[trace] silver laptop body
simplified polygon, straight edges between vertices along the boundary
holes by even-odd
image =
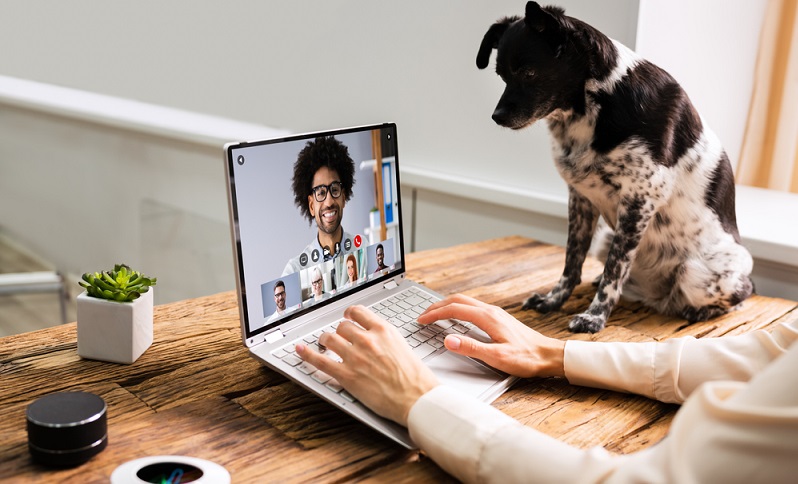
[[[313,341],[322,331],[334,331],[330,325],[342,319],[344,308],[357,303],[373,308],[405,334],[419,329],[411,318],[434,300],[442,298],[439,294],[406,278],[396,125],[390,123],[289,136],[275,139],[226,144],[225,164],[242,338],[251,356],[407,448],[415,447],[406,429],[373,413],[333,381],[322,379],[291,353],[300,340],[314,348]],[[487,341],[487,334],[467,323],[446,320],[434,329],[406,338],[443,384],[449,385],[486,402],[492,402],[516,380],[475,360],[446,351],[441,342],[445,334],[456,331]],[[297,193],[293,188],[293,179],[301,180],[304,166],[327,155],[330,143],[340,155],[342,145],[354,169],[349,201],[342,192],[337,199],[341,238],[333,248],[320,245],[318,222],[314,214],[302,211],[302,203],[311,203],[311,193]],[[320,190],[329,198],[336,190],[329,185]],[[421,300],[421,307],[413,307],[404,315],[401,309]],[[401,308],[393,306],[402,300]]]

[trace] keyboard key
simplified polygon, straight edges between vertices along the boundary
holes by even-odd
[[[422,335],[428,339],[434,337],[436,333],[427,328],[423,328],[417,333]]]
[[[343,361],[342,360],[342,359],[339,355],[332,351],[328,349],[323,353],[323,354],[334,361],[339,362]]]
[[[355,402],[356,400],[354,396],[353,396],[345,390],[342,390],[340,393],[341,396],[347,400],[351,402]]]
[[[442,332],[443,330],[444,329],[434,324],[430,324],[430,325],[425,326],[425,329],[433,333],[434,334],[438,334]]]
[[[344,389],[336,379],[331,379],[324,385],[328,388],[337,393]]]
[[[272,355],[276,357],[276,358],[280,358],[280,359],[284,357],[288,354],[286,351],[281,348],[278,349],[272,352]]]
[[[332,379],[332,377],[324,372],[319,370],[312,374],[311,378],[318,382],[323,384],[327,382]]]
[[[490,342],[491,340],[489,336],[483,331],[477,328],[470,330],[466,335],[478,341],[485,342]]]
[[[426,301],[420,297],[419,297],[415,295],[408,297],[403,301],[411,306],[418,306]]]
[[[443,329],[448,329],[452,327],[454,323],[450,320],[441,320],[436,322],[433,324],[440,327]]]
[[[306,362],[302,362],[301,364],[296,367],[301,372],[309,375],[317,371],[316,367]]]
[[[292,355],[294,354],[290,354],[286,356],[281,360],[292,366],[296,366],[303,362],[299,357]]]
[[[470,330],[471,329],[475,328],[475,327],[472,323],[465,321],[458,321],[459,323],[460,324]]]
[[[430,337],[423,334],[424,333],[420,331],[411,335],[412,338],[420,342],[424,342],[428,340]]]
[[[396,316],[397,314],[396,312],[389,308],[385,308],[380,311],[380,314],[386,318],[390,318]]]
[[[436,348],[426,343],[423,343],[413,348],[413,351],[418,357],[422,359],[436,351]]]

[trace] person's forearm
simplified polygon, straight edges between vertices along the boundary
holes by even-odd
[[[539,349],[540,355],[540,361],[545,362],[545,366],[539,371],[537,376],[546,377],[561,377],[565,376],[564,367],[564,358],[566,341],[559,340],[551,338],[546,344],[540,345]]]
[[[541,482],[580,482],[584,483],[599,482],[604,475],[620,462],[600,447],[588,451],[580,450],[523,425],[489,405],[444,386],[439,386],[422,396],[411,409],[408,420],[408,428],[415,443],[442,468],[464,482]]]
[[[778,327],[771,333],[763,330],[738,336],[701,339],[697,340],[691,337],[674,339],[656,343],[612,343],[569,341],[565,345],[564,368],[566,378],[573,384],[636,393],[665,402],[680,403],[703,382],[721,380],[747,381],[754,374],[784,352],[793,341],[798,340],[798,320]]]
[[[682,407],[674,419],[668,435],[664,440],[645,450],[622,456],[613,456],[600,447],[583,450],[575,448],[523,425],[489,405],[440,385],[423,395],[410,410],[408,425],[411,437],[443,469],[465,482],[578,482],[582,483],[671,482],[791,482],[798,471],[794,457],[798,451],[798,387],[794,370],[798,365],[798,345],[752,379],[750,384],[725,381],[703,385]]]
[[[640,394],[654,399],[655,365],[655,355],[657,343],[619,343],[591,342],[571,340],[565,344],[564,361],[564,375],[571,384]]]

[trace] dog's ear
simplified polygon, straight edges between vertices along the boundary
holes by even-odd
[[[566,39],[558,19],[549,11],[554,11],[561,15],[564,14],[564,10],[554,7],[547,7],[546,10],[542,9],[538,3],[530,0],[526,5],[525,12],[524,22],[527,27],[545,38],[548,45],[554,53],[555,57],[559,57],[563,49]]]
[[[512,23],[519,19],[519,17],[505,17],[492,25],[484,36],[478,51],[476,60],[476,64],[479,69],[483,69],[487,67],[489,63],[490,54],[493,49],[497,48],[499,41],[509,26]]]

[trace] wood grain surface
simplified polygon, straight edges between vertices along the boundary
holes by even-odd
[[[188,455],[212,461],[226,467],[235,482],[340,482],[344,481],[445,482],[452,479],[421,453],[406,450],[251,359],[241,341],[237,303],[234,291],[155,307],[154,344],[132,366],[80,359],[76,352],[76,323],[0,338],[0,482],[107,482],[113,470],[124,462],[151,455]],[[798,302],[755,296],[744,302],[739,310],[709,322],[689,325],[683,320],[657,315],[638,304],[622,302],[614,311],[606,329],[595,335],[573,335],[566,329],[569,317],[587,307],[594,292],[590,282],[601,272],[600,262],[587,260],[582,283],[560,311],[546,315],[521,310],[521,304],[531,291],[546,291],[558,280],[564,261],[564,249],[520,237],[510,237],[408,255],[408,276],[444,294],[461,292],[501,306],[533,328],[553,337],[605,341],[653,341],[682,336],[713,337],[765,328],[798,317]],[[497,408],[531,427],[578,447],[602,446],[614,453],[630,453],[662,440],[678,407],[631,395],[572,386],[562,379],[523,379],[494,403]],[[80,390],[99,394],[108,404],[109,447],[82,466],[70,469],[49,469],[32,463],[27,446],[25,408],[36,399],[51,392]]]

